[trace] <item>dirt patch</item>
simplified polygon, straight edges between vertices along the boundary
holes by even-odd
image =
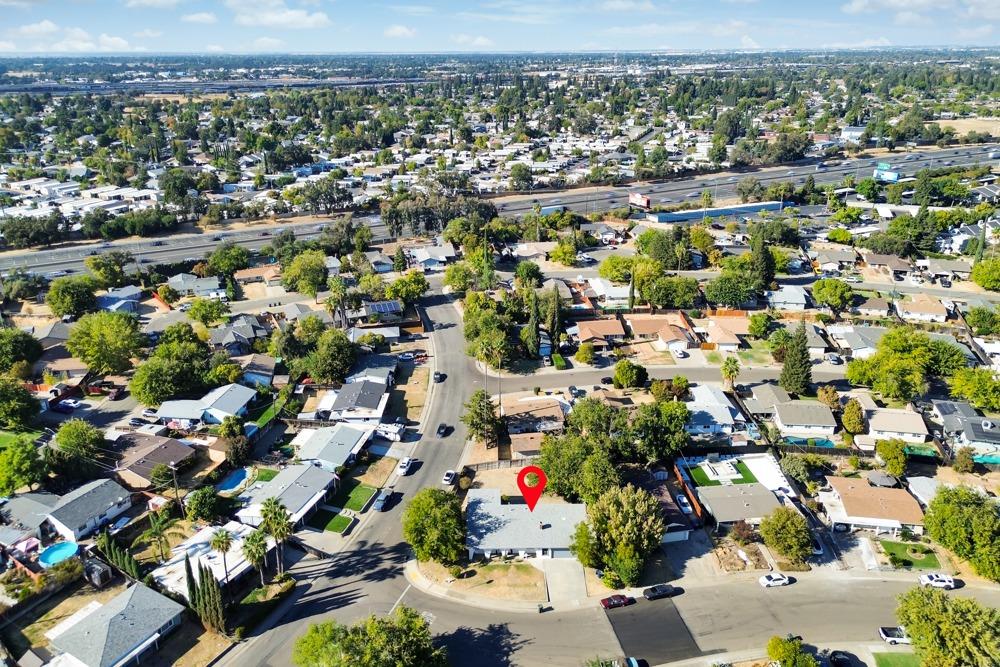
[[[363,484],[377,488],[382,487],[395,469],[398,460],[391,457],[384,456],[378,457],[366,465],[362,465],[358,466],[351,471],[348,476],[357,480]]]
[[[459,578],[453,578],[446,568],[436,563],[419,563],[420,570],[429,579],[454,591],[499,599],[538,602],[547,601],[547,595],[544,574],[531,564],[521,562],[503,563],[499,562],[485,564],[475,563],[469,564]]]
[[[163,641],[157,651],[144,659],[143,664],[152,667],[199,667],[209,664],[231,644],[227,638],[218,634],[204,630],[201,625],[189,619],[185,619],[184,623]]]
[[[959,135],[964,135],[971,131],[982,133],[987,133],[994,136],[1000,135],[1000,119],[994,118],[962,118],[958,119],[942,119],[931,121],[938,124],[942,128],[949,127],[954,128]]]
[[[724,542],[715,548],[714,553],[722,569],[727,572],[740,572],[758,570],[768,570],[769,566],[759,548],[755,543],[742,547],[730,542]],[[745,561],[738,553],[742,550],[749,562]]]
[[[472,443],[466,450],[465,459],[462,461],[463,465],[471,465],[489,462],[496,462],[500,457],[500,447],[487,447],[485,443],[477,440]]]
[[[588,597],[606,597],[610,590],[601,578],[597,576],[595,568],[584,568],[587,593]]]
[[[634,361],[642,365],[676,365],[676,362],[672,355],[668,352],[657,350],[651,342],[643,342],[641,343],[634,343],[627,347],[627,350],[635,357]]]
[[[169,557],[171,549],[185,540],[195,534],[196,530],[191,522],[183,519],[177,522],[168,532],[167,537],[168,546],[166,549],[167,556]],[[133,550],[133,554],[140,563],[151,562],[156,563],[160,563],[160,552],[159,547],[155,542],[148,544],[140,540],[137,544],[137,549]],[[143,547],[139,551],[138,547]]]
[[[473,488],[482,488],[499,489],[501,494],[514,499],[521,499],[521,493],[517,486],[516,480],[520,467],[493,470],[477,471],[473,480]],[[565,503],[564,499],[546,492],[539,500],[540,503]]]
[[[252,283],[241,286],[242,295],[245,300],[254,300],[280,297],[287,294],[286,290],[280,286],[269,286],[262,282],[260,283]]]
[[[414,367],[411,363],[402,362],[396,376],[396,383],[390,392],[390,398],[388,406],[389,414],[393,417],[403,417],[412,422],[419,422],[426,400],[430,370],[426,367]]]

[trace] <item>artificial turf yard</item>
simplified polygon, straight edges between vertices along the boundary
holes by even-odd
[[[697,486],[714,486],[722,484],[718,481],[709,479],[706,473],[702,467],[698,466],[689,468],[690,475]],[[744,484],[757,482],[756,478],[742,461],[737,461],[736,466],[737,470],[741,473],[742,477],[733,481],[734,484]]]

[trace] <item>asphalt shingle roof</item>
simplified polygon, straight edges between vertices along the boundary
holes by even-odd
[[[74,529],[84,524],[90,519],[100,515],[123,500],[130,497],[130,493],[117,483],[109,479],[102,479],[90,482],[61,497],[56,505],[49,513],[54,518],[67,527]]]

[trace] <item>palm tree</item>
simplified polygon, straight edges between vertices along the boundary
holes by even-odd
[[[261,530],[254,530],[244,538],[242,546],[242,556],[256,568],[257,568],[260,576],[262,587],[265,586],[264,573],[267,557],[267,539],[265,533]]]
[[[734,356],[728,356],[723,363],[721,367],[721,373],[723,378],[730,388],[732,388],[736,379],[739,375],[741,368],[738,358]]]
[[[209,542],[211,549],[220,553],[222,557],[224,569],[227,596],[229,595],[229,591],[228,587],[229,583],[227,560],[227,554],[232,546],[233,538],[232,534],[226,528],[219,528],[213,533]]]
[[[262,528],[275,539],[278,553],[277,568],[279,574],[283,573],[283,543],[291,534],[293,529],[287,509],[278,499],[272,497],[265,500],[262,506]]]
[[[140,542],[157,545],[160,552],[161,561],[166,559],[166,549],[169,545],[169,536],[184,536],[183,531],[175,528],[178,519],[169,517],[166,511],[149,513],[149,527],[134,540],[133,546]]]

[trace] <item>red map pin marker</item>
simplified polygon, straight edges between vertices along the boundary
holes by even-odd
[[[523,496],[530,511],[533,511],[547,483],[547,478],[543,470],[536,466],[527,466],[520,471],[517,477],[517,484]],[[526,479],[529,474],[533,474],[537,476],[538,481],[536,485],[532,486],[528,484]]]

